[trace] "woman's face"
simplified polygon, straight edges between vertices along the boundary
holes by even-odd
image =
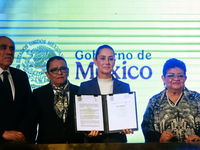
[[[162,79],[165,84],[166,85],[168,90],[178,90],[182,91],[184,87],[185,83],[185,82],[187,78],[184,74],[183,70],[177,67],[176,67],[174,68],[173,68],[167,71],[166,75],[161,77],[163,78]]]
[[[108,48],[103,48],[103,50],[102,48],[97,56],[97,59],[94,58],[94,62],[95,64],[98,68],[98,77],[102,77],[102,75],[110,75],[111,77],[111,73],[115,64],[114,54],[112,50]]]

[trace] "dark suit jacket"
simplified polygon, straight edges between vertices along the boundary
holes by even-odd
[[[58,117],[54,109],[53,102],[54,104],[54,93],[52,87],[50,83],[46,85],[34,90],[33,93],[35,101],[36,99],[37,113],[37,120],[39,124],[39,130],[38,134],[37,143],[67,143],[65,142],[72,143],[83,143],[83,135],[81,134],[75,134],[75,128],[74,111],[74,107],[75,95],[79,93],[78,92],[79,87],[71,84],[69,89],[70,91],[70,102],[68,108],[68,113],[65,124],[64,122],[63,124],[63,120]]]
[[[15,89],[15,97],[14,102],[11,98],[10,100],[7,93],[5,90],[2,80],[0,80],[0,121],[1,119],[0,128],[0,143],[4,142],[6,141],[2,138],[2,134],[3,134],[5,130],[13,130],[20,131],[24,133],[23,130],[28,130],[28,126],[23,122],[24,118],[27,113],[27,109],[28,105],[31,100],[32,93],[31,90],[27,75],[26,73],[18,69],[17,69],[10,67],[10,71],[13,81]]]
[[[117,133],[114,133],[110,134],[104,134],[101,136],[94,137],[90,138],[89,137],[85,137],[85,142],[94,143],[103,143],[107,142],[111,143],[116,142],[127,142],[126,135]],[[100,95],[100,91],[98,83],[97,78],[94,78],[94,79],[84,82],[81,83],[80,88],[78,94],[81,95],[91,95],[89,94],[96,95]],[[130,92],[130,88],[129,84],[123,82],[118,80],[115,78],[113,78],[114,82],[113,83],[113,94],[124,93]]]

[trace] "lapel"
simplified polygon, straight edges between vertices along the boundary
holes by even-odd
[[[117,79],[113,77],[114,82],[113,83],[113,94],[121,93],[120,83],[121,84],[119,81],[118,79],[117,81]]]
[[[18,97],[17,99],[18,95],[20,95],[20,89],[22,88],[21,84],[22,85],[19,74],[16,72],[10,67],[10,69],[9,67],[12,78],[14,86],[15,92],[14,101],[15,103],[18,99]]]
[[[54,92],[52,87],[50,83],[48,84],[47,84],[45,93],[47,93],[46,96],[45,100],[47,100],[46,104],[48,105],[48,103],[50,107],[53,103],[54,105]],[[49,102],[50,101],[52,102]]]
[[[33,89],[33,93],[34,93],[38,94],[35,96],[37,96],[36,98],[38,107],[40,108],[38,109],[44,110],[54,115],[52,117],[56,116],[55,115],[57,116],[56,112],[54,110],[54,94],[53,89],[50,83],[48,83],[48,84],[41,88],[43,88],[43,89],[38,91],[38,92],[34,90]]]
[[[100,95],[100,91],[99,86],[97,81],[97,77],[96,77],[90,81],[89,84],[89,88],[88,86],[90,93],[97,95]]]
[[[74,93],[73,87],[69,81],[69,86],[70,86],[69,88],[70,96],[69,95],[70,102],[73,97],[71,96],[75,94]]]
[[[75,90],[72,84],[69,83],[69,87],[70,85],[69,90],[69,102],[68,111],[68,115],[70,115],[69,112],[70,114],[72,109],[73,110],[75,99],[75,95],[74,97],[75,93],[76,95]]]

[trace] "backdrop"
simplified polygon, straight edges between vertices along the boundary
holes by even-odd
[[[15,58],[12,66],[18,68],[27,72],[32,88],[33,89],[42,86],[48,82],[45,73],[45,64],[49,57],[56,55],[63,56],[67,61],[70,72],[69,81],[77,85],[96,76],[96,67],[93,63],[93,58],[95,54],[95,50],[101,45],[108,44],[113,47],[116,53],[116,63],[113,74],[122,81],[129,83],[132,91],[136,91],[139,130],[132,135],[128,135],[128,142],[133,143],[144,142],[141,126],[143,115],[150,97],[164,89],[163,83],[161,79],[163,65],[168,58],[178,58],[186,63],[187,71],[187,77],[186,86],[191,90],[200,91],[200,82],[199,78],[200,72],[199,66],[200,40],[200,0],[103,0],[99,1],[95,0],[0,0],[0,35],[6,35],[15,41],[16,47]]]

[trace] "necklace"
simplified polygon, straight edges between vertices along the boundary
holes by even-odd
[[[174,105],[170,103],[173,103],[171,102],[170,101],[168,97],[168,89],[166,93],[166,94],[168,102],[171,107],[176,107],[177,103],[179,102],[181,97],[183,93],[181,93],[178,99]]]

